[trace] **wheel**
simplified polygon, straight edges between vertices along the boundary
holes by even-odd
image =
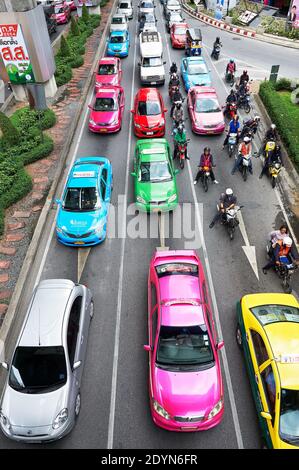
[[[77,419],[79,415],[81,406],[81,396],[79,391],[76,397],[75,404],[75,419]]]
[[[274,189],[276,185],[276,178],[272,177],[272,188]]]
[[[205,192],[209,191],[208,190],[208,179],[204,174],[203,179],[203,187]]]
[[[231,158],[233,154],[233,150],[232,146],[229,146],[229,151],[228,152],[229,158]]]
[[[251,109],[251,107],[249,103],[246,103],[245,107],[244,105],[244,109],[245,113],[248,113],[246,114],[250,113]]]
[[[289,283],[287,278],[284,278],[282,284],[284,292],[288,294],[291,294],[292,290],[292,288]]]
[[[94,315],[94,305],[93,301],[91,301],[90,308],[90,319],[91,321]]]
[[[236,328],[236,338],[237,344],[240,349],[243,349],[242,338],[241,330],[240,329],[240,325],[238,324]]]
[[[247,170],[248,172],[247,167],[244,166],[242,172],[244,182],[245,181],[247,180]]]
[[[184,169],[185,161],[184,159],[180,159],[180,168],[183,170]]]
[[[234,238],[234,233],[231,229],[229,232],[229,235],[231,242]]]

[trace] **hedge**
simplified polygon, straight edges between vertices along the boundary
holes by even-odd
[[[40,111],[32,110],[28,107],[23,107],[15,112],[11,117],[11,122],[16,128],[21,129],[32,127],[37,127],[40,129],[45,130],[50,128],[54,126],[56,122],[56,116],[54,112],[49,108],[44,111]]]
[[[278,81],[276,85],[268,81],[266,81],[261,84],[259,94],[272,120],[277,126],[280,135],[288,151],[289,156],[292,158],[296,166],[298,173],[299,171],[299,105],[291,102],[291,95],[289,90],[281,92],[282,81]],[[286,85],[290,82],[287,80]]]

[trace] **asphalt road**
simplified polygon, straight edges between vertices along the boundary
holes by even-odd
[[[104,244],[91,249],[80,280],[92,290],[94,297],[95,313],[90,332],[87,359],[83,376],[81,412],[76,426],[70,435],[62,440],[48,445],[49,448],[152,448],[156,449],[261,448],[260,434],[243,359],[235,342],[236,301],[245,293],[282,291],[274,273],[264,276],[261,269],[265,261],[265,241],[268,233],[284,219],[277,197],[266,178],[259,180],[260,160],[253,161],[254,173],[245,184],[239,174],[231,175],[232,162],[222,148],[223,136],[200,137],[192,134],[187,120],[187,132],[191,140],[189,148],[190,162],[178,176],[179,202],[189,204],[193,231],[198,235],[203,225],[203,236],[197,247],[209,281],[219,338],[224,338],[225,348],[220,352],[225,390],[225,412],[223,421],[219,426],[206,432],[182,434],[168,432],[155,427],[150,416],[147,385],[148,358],[142,347],[147,341],[147,276],[150,259],[160,241],[158,236],[151,238],[111,237],[112,225]],[[133,184],[131,175],[135,138],[132,131],[130,110],[134,96],[140,86],[138,72],[139,49],[136,32],[137,0],[134,0],[135,10],[134,20],[130,22],[131,44],[129,57],[123,60],[123,84],[126,94],[126,109],[121,133],[109,136],[90,135],[83,115],[73,142],[69,162],[56,196],[60,197],[71,158],[90,155],[103,155],[108,157],[113,165],[114,180],[113,205],[117,206],[119,196],[124,196],[124,206],[118,207],[119,224],[117,228],[134,223],[134,208],[125,216],[125,207],[134,201]],[[53,207],[52,218],[48,222],[36,261],[33,266],[27,294],[23,300],[24,312],[36,278],[69,278],[77,282],[78,259],[76,250],[59,245],[51,233],[55,212]],[[288,76],[295,71],[293,65],[297,52],[247,39],[233,40],[234,36],[223,32],[221,36],[224,44],[222,56],[233,56],[238,63],[245,58],[253,65],[252,70],[270,67],[272,61],[270,53],[277,58]],[[209,230],[208,225],[215,212],[219,193],[231,186],[237,195],[239,203],[243,205],[242,214],[249,244],[256,247],[259,280],[255,274],[242,248],[245,243],[239,230],[232,243],[221,225]],[[204,193],[200,185],[192,186],[201,150],[207,145],[211,147],[217,165],[215,172],[220,185],[210,185],[208,193]],[[163,39],[166,71],[174,59],[178,64],[184,52],[171,49],[168,35],[165,30],[160,3],[156,2],[156,14]],[[224,104],[227,91],[222,78],[225,62],[211,63],[208,48],[204,52],[220,102]],[[170,224],[170,233],[164,244],[172,249],[189,248],[185,243],[191,240],[187,233],[175,238]],[[216,34],[216,29],[206,26],[202,28],[205,46],[211,45]],[[12,442],[0,435],[0,448],[25,448],[25,445]],[[166,85],[160,89],[169,110],[170,106]],[[170,119],[168,115],[166,136],[172,144]],[[139,220],[142,225],[150,218],[143,214]],[[20,327],[21,315],[15,325],[15,333]],[[184,229],[188,228],[188,219],[183,219]],[[178,210],[173,217],[178,221]]]

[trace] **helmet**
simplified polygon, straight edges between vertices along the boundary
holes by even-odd
[[[260,118],[257,114],[254,118],[254,121],[259,122],[260,120]]]
[[[231,188],[227,188],[226,191],[226,195],[230,196],[233,195],[233,190]]]
[[[210,148],[209,147],[205,147],[204,149],[204,153],[207,153],[205,152],[210,153]]]
[[[293,242],[291,238],[287,236],[288,237],[284,237],[283,240],[283,244],[289,247],[291,247]]]
[[[183,132],[184,128],[182,124],[179,124],[178,128],[178,132],[181,133]]]
[[[274,130],[276,129],[276,125],[272,123],[271,125],[271,129]]]
[[[234,63],[234,59],[230,59],[230,63]]]
[[[244,138],[244,142],[247,143],[251,141],[250,137],[246,136]]]
[[[243,70],[243,74],[247,74],[247,70]]]

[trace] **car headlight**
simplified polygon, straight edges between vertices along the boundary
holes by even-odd
[[[68,410],[69,409],[65,408],[64,409],[60,411],[60,412],[56,417],[52,425],[53,429],[55,429],[55,430],[59,428],[67,421],[68,417]]]
[[[3,411],[0,411],[0,419],[2,426],[8,430],[11,428],[11,425],[8,418],[1,412]]]
[[[56,232],[61,234],[65,234],[64,230],[59,227],[56,227]]]
[[[136,123],[135,124],[136,129],[137,128],[141,128],[141,125],[140,125]]]
[[[94,230],[94,233],[97,235],[101,235],[104,227],[105,225],[105,220],[103,220],[103,222],[102,220]]]
[[[168,203],[174,202],[177,198],[177,196],[178,195],[174,194],[168,199]]]
[[[153,400],[153,406],[155,410],[159,415],[168,420],[170,419],[170,416],[168,412],[155,400]]]
[[[91,125],[96,125],[96,122],[92,119],[90,119],[89,122]]]
[[[110,125],[114,125],[118,124],[118,119],[114,119],[110,124]]]
[[[161,119],[159,126],[162,127],[165,125],[165,120],[163,119]]]
[[[208,420],[211,419],[218,414],[221,410],[223,406],[223,399],[221,398],[211,411],[208,416]]]
[[[146,202],[141,196],[137,196],[136,200],[138,200],[136,201],[142,204],[146,204]]]
[[[102,86],[102,83],[97,81],[96,82],[97,87],[98,86]]]

